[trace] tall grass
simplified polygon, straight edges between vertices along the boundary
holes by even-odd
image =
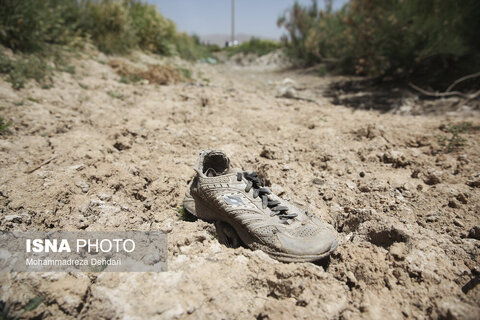
[[[456,76],[480,69],[480,43],[477,38],[480,28],[480,1],[474,0],[351,0],[339,11],[332,11],[332,1],[329,0],[325,9],[319,9],[316,0],[310,6],[303,6],[297,2],[278,19],[278,25],[287,29],[288,36],[285,40],[289,53],[300,59],[306,64],[311,64],[324,61],[331,62],[339,71],[344,73],[374,76],[414,76],[443,77]]]

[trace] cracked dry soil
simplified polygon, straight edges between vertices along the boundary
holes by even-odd
[[[169,272],[152,273],[1,273],[0,298],[14,310],[20,310],[30,298],[42,295],[45,299],[41,306],[23,316],[50,319],[141,319],[148,318],[171,319],[404,319],[480,319],[480,192],[480,141],[478,132],[464,133],[465,145],[449,153],[438,143],[442,125],[467,120],[479,125],[479,115],[467,118],[445,114],[409,116],[377,111],[357,110],[333,103],[323,94],[335,77],[316,77],[294,72],[281,72],[259,68],[240,68],[229,65],[190,64],[194,80],[163,86],[144,83],[124,84],[108,64],[100,62],[109,58],[96,53],[74,59],[76,74],[59,73],[54,76],[54,86],[46,91],[32,81],[22,91],[14,91],[4,79],[0,80],[0,95],[3,117],[12,121],[9,131],[0,137],[0,227],[4,230],[167,230]],[[223,149],[231,158],[234,166],[259,171],[273,191],[315,213],[337,230],[340,246],[329,259],[316,263],[281,264],[259,251],[228,248],[218,243],[213,225],[200,221],[183,221],[178,211],[198,152],[207,148]],[[292,79],[307,100],[295,100],[276,97],[276,85],[287,77]],[[134,63],[143,65],[166,61],[137,52]],[[51,161],[34,171],[30,171],[52,157]]]

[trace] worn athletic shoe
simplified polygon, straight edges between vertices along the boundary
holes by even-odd
[[[230,162],[227,156],[221,151],[202,151],[195,168],[196,174],[190,185],[184,200],[184,208],[191,213],[201,219],[208,221],[215,222],[220,237],[234,245],[240,240],[249,248],[262,250],[277,260],[289,262],[315,261],[327,256],[337,247],[338,243],[333,233],[317,218],[310,215],[275,195],[265,186],[256,173],[245,172],[230,168]]]

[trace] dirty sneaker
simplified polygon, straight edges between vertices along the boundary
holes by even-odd
[[[233,244],[239,240],[248,247],[254,250],[259,249],[265,252],[277,260],[289,262],[315,261],[327,256],[336,248],[338,244],[333,233],[317,218],[310,215],[275,195],[265,186],[256,173],[243,171],[230,168],[230,162],[227,156],[221,151],[202,151],[195,168],[196,174],[187,192],[184,202],[184,208],[191,213],[201,219],[214,222],[220,234]]]
[[[228,224],[219,220],[215,221],[214,225],[216,229],[218,241],[228,247],[237,248],[241,246],[241,240],[238,236],[235,230]],[[190,214],[197,217],[195,206],[195,201],[190,193],[191,184],[193,183],[193,179],[189,185],[183,201],[183,208]]]

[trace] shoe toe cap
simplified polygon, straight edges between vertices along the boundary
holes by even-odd
[[[277,235],[280,242],[283,250],[287,253],[295,255],[321,255],[326,253],[334,249],[338,244],[335,236],[329,229],[324,229],[319,231],[314,235],[306,237],[293,236],[289,234],[285,233],[278,233]]]

